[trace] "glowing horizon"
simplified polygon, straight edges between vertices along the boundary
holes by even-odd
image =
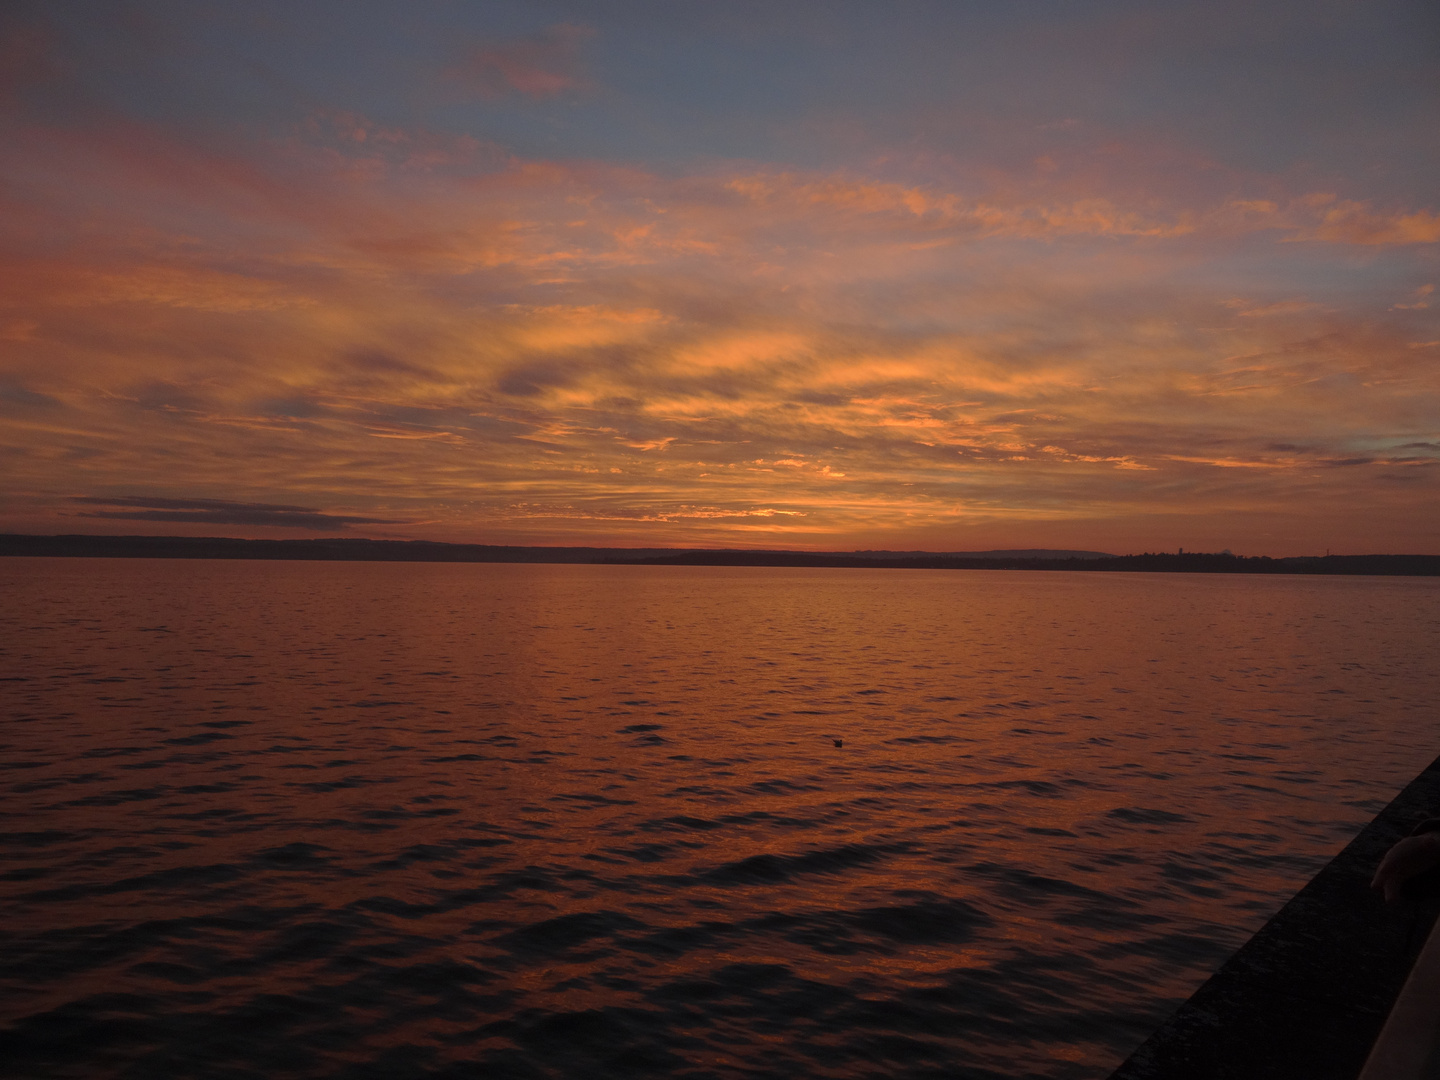
[[[731,5],[709,12],[645,3],[374,6],[178,6],[148,1],[109,11],[20,8],[2,17],[5,64],[0,398],[4,531],[224,534],[251,537],[345,535],[512,544],[932,549],[1221,550],[1247,554],[1440,552],[1440,325],[1433,302],[1440,269],[1435,13],[1422,4],[1220,5],[901,5],[885,20],[874,5]]]

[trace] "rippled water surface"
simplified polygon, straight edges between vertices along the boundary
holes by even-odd
[[[44,1077],[1102,1077],[1440,750],[1440,583],[1435,580],[868,570],[67,560],[0,559],[0,758],[2,1057],[13,1075]]]

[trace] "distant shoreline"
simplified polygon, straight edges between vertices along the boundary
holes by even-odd
[[[635,548],[500,546],[345,538],[262,540],[215,537],[185,537],[0,534],[0,556],[421,562],[593,564],[609,565],[778,567],[1169,572],[1190,573],[1440,576],[1440,555],[1373,555],[1273,557],[1196,553],[1152,553],[1118,556],[1095,552],[1033,550],[953,553],[864,551],[860,552],[817,552]]]

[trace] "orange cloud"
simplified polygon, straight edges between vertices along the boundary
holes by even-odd
[[[1093,235],[1179,237],[1196,230],[1192,214],[1185,212],[1169,216],[1121,208],[1105,198],[1003,204],[891,183],[858,182],[839,178],[803,178],[791,173],[772,176],[748,176],[730,180],[725,188],[756,204],[791,212],[804,207],[821,208],[855,219],[882,217],[919,230],[990,236],[1048,236]]]
[[[1391,306],[1391,310],[1412,310],[1419,311],[1427,309],[1431,306],[1430,296],[1434,291],[1435,286],[1428,283],[1414,290],[1412,302],[1408,303],[1398,303]]]
[[[84,133],[27,132],[18,144],[35,174],[55,180],[4,191],[0,443],[16,504],[46,529],[76,528],[74,495],[313,507],[384,534],[473,540],[881,545],[994,529],[995,546],[1080,540],[1075,522],[1169,511],[1221,520],[1284,505],[1331,503],[1432,520],[1414,509],[1432,477],[1433,411],[1440,380],[1423,346],[1434,336],[1420,283],[1405,308],[1287,281],[1234,298],[1226,262],[1242,244],[1263,245],[1267,258],[1299,257],[1280,242],[1322,225],[1336,204],[1264,199],[1189,207],[1115,193],[958,192],[875,177],[725,170],[674,178],[598,163],[513,160],[331,113],[284,139],[218,151],[142,127]]]
[[[1357,245],[1380,246],[1426,244],[1440,242],[1440,214],[1426,210],[1384,213],[1374,211],[1369,203],[1350,200],[1330,201],[1332,197],[1321,197],[1312,202],[1318,214],[1318,221],[1300,228],[1295,238]]]

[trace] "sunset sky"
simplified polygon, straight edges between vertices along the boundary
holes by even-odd
[[[980,2],[287,0],[233,2],[8,2],[0,27],[0,531],[303,537],[342,535],[494,543],[975,550],[988,548],[1231,549],[1245,555],[1440,551],[1440,8],[1431,1]]]

